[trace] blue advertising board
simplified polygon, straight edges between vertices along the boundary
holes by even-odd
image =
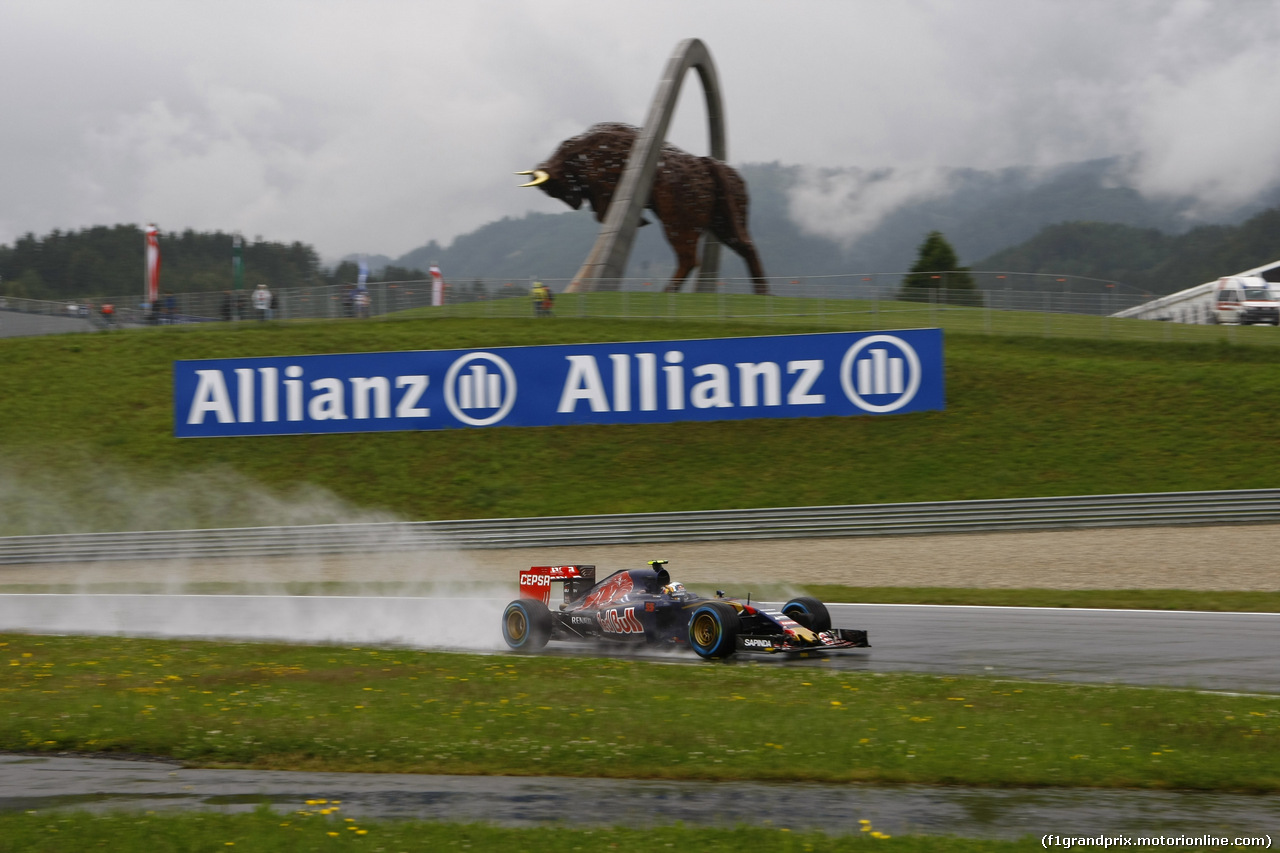
[[[179,361],[174,363],[174,420],[178,438],[584,424],[660,423],[740,419],[894,414],[944,408],[942,334],[938,328],[880,332],[856,332],[664,341],[267,357]]]

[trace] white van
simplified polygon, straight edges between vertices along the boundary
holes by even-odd
[[[1211,316],[1212,322],[1224,324],[1268,324],[1280,326],[1280,304],[1268,281],[1259,276],[1236,276],[1220,278],[1214,292],[1214,304]]]

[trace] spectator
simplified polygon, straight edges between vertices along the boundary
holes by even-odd
[[[272,319],[272,295],[265,283],[259,283],[252,295],[253,306],[260,321],[264,321]]]
[[[540,281],[536,281],[533,286],[531,293],[533,304],[535,317],[550,317],[553,301],[553,296],[550,290]]]

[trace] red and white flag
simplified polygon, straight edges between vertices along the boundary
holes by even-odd
[[[146,258],[145,285],[146,302],[154,306],[158,299],[158,284],[160,264],[160,255],[158,241],[158,228],[153,224],[148,224],[145,229],[145,252]]]
[[[431,276],[432,284],[432,306],[442,306],[444,303],[444,281],[442,273],[436,264],[432,264],[429,271]]]

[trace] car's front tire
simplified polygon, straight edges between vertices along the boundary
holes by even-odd
[[[691,615],[688,627],[688,643],[697,654],[705,659],[722,659],[734,654],[741,623],[740,618],[735,608],[727,602],[712,601],[699,606]]]
[[[552,630],[552,616],[546,605],[536,599],[519,599],[507,605],[502,618],[502,632],[504,640],[511,649],[522,651],[535,651],[544,647],[549,640]]]
[[[824,603],[814,597],[802,596],[788,601],[782,608],[782,613],[809,630],[820,633],[830,630],[832,625],[829,613]]]

